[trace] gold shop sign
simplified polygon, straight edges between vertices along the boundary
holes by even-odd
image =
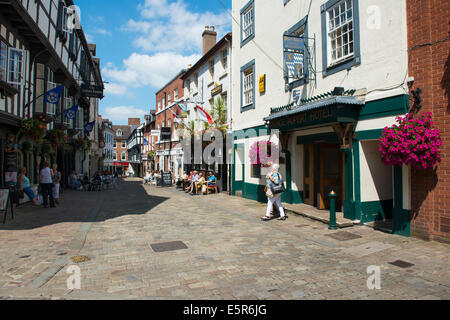
[[[265,93],[266,89],[266,76],[265,74],[261,76],[260,75],[259,82],[259,90],[260,94]]]
[[[211,90],[211,95],[214,96],[221,93],[223,90],[223,86],[218,84],[219,83],[215,83],[215,85],[214,89]]]

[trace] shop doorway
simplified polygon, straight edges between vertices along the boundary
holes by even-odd
[[[332,190],[337,194],[336,205],[336,209],[340,211],[342,207],[345,196],[344,168],[344,155],[340,150],[339,144],[321,143],[316,145],[312,144],[304,145],[304,203],[318,208],[322,210],[328,210],[330,207],[329,194]]]
[[[320,156],[320,179],[319,202],[319,209],[326,210],[330,208],[330,204],[329,195],[332,190],[337,194],[336,203],[336,209],[341,210],[344,197],[343,192],[344,192],[343,183],[343,154],[340,150],[340,146],[337,144],[319,144]]]

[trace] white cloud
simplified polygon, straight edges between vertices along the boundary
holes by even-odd
[[[117,125],[124,124],[128,124],[128,118],[139,118],[143,119],[144,115],[148,113],[146,110],[138,109],[132,106],[120,106],[114,107],[105,108],[102,118],[108,119]]]
[[[94,42],[94,37],[92,35],[85,33],[86,41],[89,43],[94,43],[95,41]]]
[[[197,55],[183,56],[184,55],[168,52],[164,52],[150,55],[134,53],[127,59],[123,63],[123,68],[120,69],[109,63],[102,70],[102,75],[107,79],[123,86],[140,87],[148,85],[155,88],[159,88],[166,84],[173,77],[179,72],[190,64],[193,64],[201,57]],[[121,89],[114,85],[110,90]]]
[[[188,5],[182,0],[173,1],[163,0],[146,0],[144,3],[137,5],[143,20],[138,21],[130,19],[123,29],[137,33],[134,43],[138,48],[151,52],[163,51],[182,52],[201,52],[202,38],[201,36],[205,26],[217,26],[218,37],[222,37],[226,31],[231,30],[231,18],[227,12],[223,12],[217,14],[207,11],[199,13],[190,11]]]
[[[127,87],[126,86],[115,83],[105,83],[105,92],[106,94],[119,95],[128,95]]]
[[[112,32],[102,28],[96,28],[94,32],[101,35],[111,36],[112,34]]]

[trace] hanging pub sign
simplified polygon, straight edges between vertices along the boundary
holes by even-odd
[[[97,98],[101,99],[104,97],[103,90],[103,86],[101,85],[91,85],[83,84],[81,87],[81,95],[82,97],[93,98]]]
[[[304,74],[304,57],[305,45],[304,38],[302,37],[283,35],[284,56],[284,60],[286,77],[290,78],[301,79]]]

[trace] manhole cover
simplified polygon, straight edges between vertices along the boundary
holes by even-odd
[[[348,241],[362,238],[362,236],[344,231],[345,232],[340,232],[332,234],[328,234],[327,236],[339,241]]]
[[[389,264],[402,268],[407,269],[405,268],[409,268],[415,265],[408,262],[400,260],[398,260],[394,262],[390,262]]]
[[[189,248],[182,242],[180,241],[175,241],[173,242],[167,242],[163,243],[153,244],[150,245],[154,252],[162,252],[173,251],[187,249]]]
[[[74,263],[81,263],[86,262],[91,260],[87,257],[85,256],[76,256],[69,259]]]

